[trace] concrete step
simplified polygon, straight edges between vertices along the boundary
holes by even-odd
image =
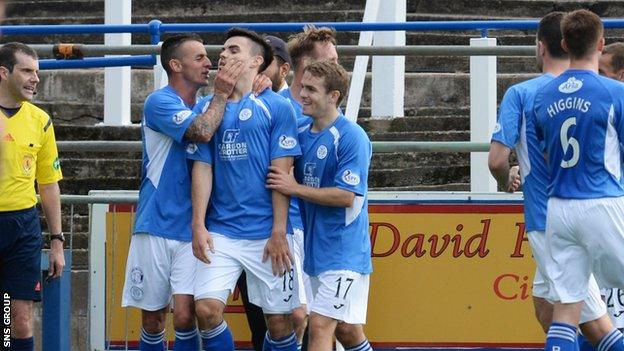
[[[417,166],[428,165],[435,165],[440,167],[459,166],[465,166],[470,164],[470,157],[468,153],[438,153],[426,152],[406,152],[404,153],[395,153],[373,154],[371,165],[371,169],[379,170],[390,169],[417,168]]]
[[[78,179],[87,179],[91,177],[106,178],[140,178],[141,174],[141,159],[95,159],[61,158],[61,165],[63,171],[71,181]]]
[[[54,124],[56,140],[141,140],[141,133],[140,126],[136,125],[124,126],[85,125],[70,124]]]
[[[368,132],[369,138],[373,141],[470,141],[470,133],[467,131],[416,131],[414,132]]]
[[[38,18],[68,18],[72,17],[77,18],[89,17],[97,14],[103,18],[104,14],[104,1],[100,0],[48,0],[42,1],[23,0],[7,2],[6,15],[8,21],[17,18],[26,18],[31,20],[30,24],[34,24]]]
[[[470,118],[468,115],[454,116],[447,116],[442,115],[438,116],[424,116],[402,117],[377,119],[369,118],[362,118],[358,119],[358,123],[367,131],[376,132],[402,132],[425,131],[445,131],[458,130],[462,131],[470,129]]]
[[[41,73],[42,79],[39,89],[39,93],[35,102],[47,106],[52,117],[58,123],[72,121],[76,122],[92,121],[99,116],[91,114],[103,103],[103,70],[61,70],[56,72],[46,71]],[[405,78],[405,100],[408,106],[414,106],[434,108],[453,108],[469,106],[469,74],[463,73],[406,73]],[[151,71],[147,70],[134,70],[132,76],[132,95],[131,100],[136,104],[141,104],[152,90]],[[501,100],[505,90],[512,84],[534,77],[536,74],[498,74],[498,100]],[[371,75],[367,74],[361,102],[361,106],[370,106],[370,81]],[[87,115],[80,109],[87,105],[85,101],[92,102],[94,107],[87,108]],[[138,122],[140,118],[139,111],[134,111],[133,120]],[[211,92],[210,86],[203,92]]]
[[[87,195],[90,190],[134,190],[140,188],[140,178],[136,177],[114,177],[110,178],[106,177],[92,176],[94,177],[70,179],[72,181],[63,181],[59,182],[62,194]]]
[[[369,190],[372,191],[399,191],[397,192],[406,191],[470,191],[470,183],[445,183],[447,184],[431,185],[412,185],[408,186],[386,187],[373,187],[369,185]]]
[[[436,165],[422,165],[414,168],[372,169],[369,173],[369,185],[371,188],[394,187],[402,187],[420,185],[441,185],[449,183],[469,183],[470,169],[469,165],[440,167]]]

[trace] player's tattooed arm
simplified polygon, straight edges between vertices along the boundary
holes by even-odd
[[[240,60],[231,64],[223,67],[219,69],[215,78],[214,87],[214,94],[207,110],[203,113],[197,116],[185,132],[185,139],[192,142],[209,142],[219,127],[223,118],[224,113],[227,100],[233,91],[244,67]]]

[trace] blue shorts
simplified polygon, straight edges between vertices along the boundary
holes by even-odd
[[[12,299],[41,301],[41,269],[40,264],[41,260],[42,236],[38,212],[36,207],[23,210],[0,212],[0,291],[9,293]]]

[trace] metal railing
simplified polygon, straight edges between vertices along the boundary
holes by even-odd
[[[337,45],[337,54],[346,55],[395,56],[399,55],[422,56],[535,56],[535,46],[513,46],[479,47],[464,45],[424,45],[402,46],[365,47],[354,45]],[[86,56],[117,55],[160,55],[160,45],[124,45],[116,46],[93,44],[29,44],[41,57],[54,57],[58,59],[79,60]],[[205,45],[208,55],[215,56],[222,51],[222,45]],[[72,53],[66,54],[61,54],[61,46]],[[137,62],[130,65],[142,65],[142,62]]]
[[[242,27],[261,32],[289,32],[302,30],[308,23],[207,23],[165,24],[158,20],[153,20],[146,24],[114,25],[97,24],[63,25],[26,25],[0,26],[0,31],[5,35],[39,35],[62,34],[99,34],[116,33],[149,34],[151,43],[156,44],[161,41],[161,36],[166,33],[197,32],[224,32],[233,27]],[[532,30],[537,28],[538,20],[517,20],[513,21],[497,20],[495,21],[427,21],[392,23],[332,22],[315,22],[314,25],[331,27],[339,31],[435,31],[446,30],[450,31],[467,30],[479,31],[482,37],[487,37],[489,30]],[[152,65],[156,64],[154,56],[145,57],[135,56],[114,58],[82,58],[82,65],[72,61],[40,60],[40,69],[76,68],[107,67],[141,65]],[[390,54],[388,48],[377,48],[373,55],[412,55],[414,50],[405,48],[402,52]],[[604,28],[624,28],[624,19],[603,19]],[[441,52],[439,48],[432,48],[430,55],[436,55]],[[465,51],[465,55],[486,55],[485,53],[475,54]],[[490,55],[499,54],[493,50]],[[355,48],[353,54],[360,53]]]

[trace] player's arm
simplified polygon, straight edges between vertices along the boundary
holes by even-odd
[[[298,184],[294,177],[288,172],[272,166],[269,168],[270,172],[267,178],[267,188],[271,189],[285,195],[297,197],[303,200],[324,206],[339,207],[352,207],[355,196],[355,193],[336,187],[330,187],[316,188]]]
[[[240,61],[219,69],[215,78],[214,85],[214,94],[207,110],[196,117],[186,130],[184,136],[186,140],[193,142],[209,142],[221,123],[225,109],[227,100],[234,88],[243,69],[243,63]]]
[[[45,214],[48,230],[50,234],[58,234],[62,233],[61,216],[60,189],[57,181],[52,183],[44,184],[38,184],[38,189],[41,199],[42,208]],[[50,243],[51,248],[50,255],[49,277],[56,278],[61,276],[65,263],[63,249],[63,243],[59,240],[52,240]]]
[[[509,157],[511,150],[506,146],[496,141],[492,141],[488,157],[488,164],[491,174],[496,180],[500,189],[503,189],[508,192],[514,192],[520,187],[520,181],[519,171],[518,166],[510,167],[509,161]]]
[[[54,129],[51,119],[46,122],[43,127],[43,133],[42,145],[37,155],[36,174],[36,180],[43,210],[45,214],[48,230],[50,234],[62,234],[60,192],[58,182],[62,177],[55,137]],[[55,278],[61,276],[65,263],[63,248],[63,243],[59,240],[51,240],[50,245],[51,249],[49,253],[49,271],[48,276]]]
[[[193,237],[192,242],[193,254],[200,260],[205,263],[210,263],[207,253],[208,248],[214,254],[212,238],[205,226],[205,218],[212,189],[212,166],[208,163],[196,160],[193,164],[191,185],[192,207],[192,229]]]
[[[290,270],[292,265],[293,259],[286,238],[286,229],[290,196],[277,191],[272,191],[273,219],[273,226],[271,235],[264,250],[263,257],[263,262],[270,257],[272,262],[273,271],[274,275],[278,275],[282,276],[285,272]],[[293,164],[293,157],[281,157],[272,160],[270,168],[274,168],[288,173]]]

